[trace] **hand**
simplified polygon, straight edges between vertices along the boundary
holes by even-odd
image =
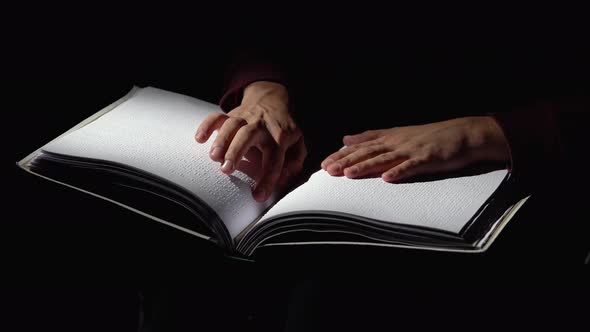
[[[278,186],[283,186],[294,176],[301,171],[307,153],[302,134],[288,111],[288,94],[286,89],[283,85],[271,82],[259,81],[251,84],[245,89],[241,105],[226,114],[220,113],[211,114],[200,125],[195,135],[195,139],[200,143],[205,143],[214,131],[218,129],[218,134],[213,143],[210,153],[210,158],[215,161],[222,162],[221,171],[227,174],[231,174],[246,154],[253,155],[250,149],[255,148],[261,154],[262,166],[261,171],[257,177],[253,195],[256,200],[260,202],[265,201]]]
[[[347,147],[329,156],[321,163],[321,167],[331,175],[336,176],[344,175],[349,178],[354,178],[379,175],[387,182],[395,182],[419,175],[458,170],[478,161],[507,161],[510,157],[507,141],[500,127],[492,117],[483,116],[481,117],[468,117],[422,125],[401,127],[388,129],[367,131],[357,135],[345,136],[342,141]]]

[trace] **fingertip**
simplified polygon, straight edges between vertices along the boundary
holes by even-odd
[[[344,175],[349,178],[354,178],[358,175],[359,171],[359,168],[356,166],[351,166],[353,167],[349,167],[345,169],[344,170]]]
[[[222,147],[218,146],[215,147],[214,146],[210,152],[210,157],[215,161],[221,162],[224,161],[224,152]]]
[[[204,143],[206,140],[206,136],[202,131],[198,130],[195,134],[195,140],[200,143]]]
[[[330,158],[327,159],[325,159],[320,165],[322,169],[327,170],[327,168],[330,164],[334,162],[334,160]]]
[[[396,181],[396,174],[392,172],[386,172],[382,174],[382,179],[386,182],[391,182],[389,183]]]
[[[229,175],[229,174],[233,173],[234,169],[234,164],[232,160],[225,160],[222,165],[221,167],[221,171],[224,173]]]
[[[266,191],[263,189],[256,189],[253,194],[254,199],[258,202],[261,203],[267,200]]]
[[[342,168],[340,164],[336,163],[334,164],[332,164],[327,167],[327,171],[329,174],[334,176],[337,175],[341,174],[342,170]]]

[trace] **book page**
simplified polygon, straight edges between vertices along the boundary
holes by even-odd
[[[258,203],[252,198],[251,191],[254,181],[250,176],[238,170],[229,176],[219,170],[220,164],[211,160],[208,154],[216,133],[204,144],[197,143],[194,138],[196,130],[203,119],[212,112],[221,112],[218,106],[190,97],[154,88],[148,87],[138,91],[130,98],[109,112],[81,128],[66,134],[43,147],[45,151],[79,157],[98,159],[120,163],[143,170],[170,181],[192,192],[210,206],[224,222],[232,238],[242,231],[247,225],[257,218],[272,202],[272,198],[264,203]]]
[[[258,223],[263,223],[273,217],[283,214],[301,212],[325,211],[355,215],[378,220],[406,225],[421,226],[458,233],[495,191],[507,175],[507,170],[497,170],[477,175],[449,178],[430,181],[393,184],[385,182],[381,178],[349,179],[345,177],[334,177],[321,170],[312,175],[309,181],[294,190],[272,207]]]

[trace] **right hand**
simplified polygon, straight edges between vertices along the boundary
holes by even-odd
[[[420,175],[441,173],[458,170],[481,161],[504,162],[511,160],[508,142],[500,126],[491,116],[474,116],[454,119],[427,124],[366,131],[360,134],[344,137],[343,142],[346,147],[332,154],[322,162],[321,167],[333,176],[344,176],[354,178],[379,175],[387,182],[396,182]]]
[[[288,95],[287,90],[283,85],[273,82],[259,81],[251,84],[245,89],[241,105],[226,114],[220,113],[210,114],[200,125],[195,135],[195,139],[200,143],[205,143],[214,131],[219,130],[210,152],[210,159],[222,163],[221,171],[229,175],[235,170],[237,165],[247,153],[252,156],[251,149],[257,149],[262,158],[262,167],[255,180],[256,184],[253,190],[253,197],[260,202],[267,200],[274,190],[278,187],[286,185],[291,179],[301,171],[307,152],[301,131],[289,113],[288,108]]]

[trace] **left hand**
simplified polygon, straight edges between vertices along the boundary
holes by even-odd
[[[386,182],[395,182],[418,175],[457,170],[479,161],[508,161],[510,157],[508,144],[502,130],[493,118],[488,116],[466,117],[428,124],[367,131],[360,134],[344,137],[343,142],[346,147],[330,155],[321,163],[321,167],[333,176],[345,176],[349,178],[356,178],[370,176],[381,176]]]
[[[227,114],[221,113],[213,113],[206,117],[200,125],[195,135],[197,142],[204,143],[209,139],[214,131],[219,131],[211,147],[209,155],[212,160],[222,163],[221,171],[227,174],[234,173],[243,158],[249,154],[260,161],[259,174],[254,175],[256,184],[253,190],[253,196],[257,201],[262,202],[268,199],[277,188],[286,186],[302,169],[307,152],[302,133],[289,112],[289,95],[286,87],[278,83],[263,81],[256,81],[245,88],[241,104]]]

